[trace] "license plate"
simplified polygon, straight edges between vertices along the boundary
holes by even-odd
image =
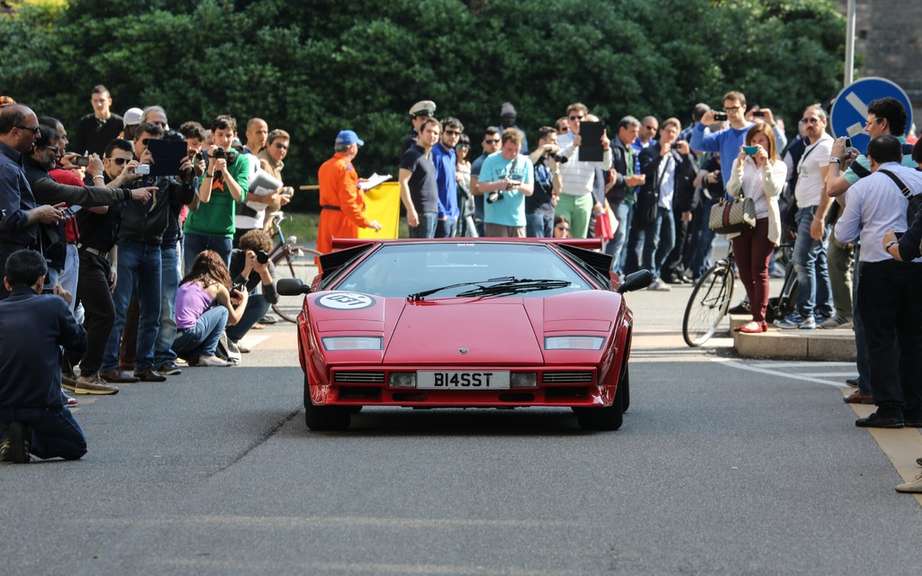
[[[510,373],[506,371],[417,371],[417,389],[443,390],[494,390],[510,388]]]

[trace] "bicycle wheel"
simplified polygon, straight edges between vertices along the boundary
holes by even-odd
[[[691,347],[698,347],[707,342],[714,334],[721,321],[727,313],[731,301],[734,281],[734,274],[731,266],[725,261],[719,261],[704,274],[697,282],[688,300],[683,319],[683,337],[687,345]]]
[[[286,245],[279,250],[277,254],[272,257],[272,261],[275,266],[276,279],[289,278],[297,278],[309,286],[317,269],[313,265],[313,250],[304,246]],[[296,323],[298,315],[302,307],[303,301],[303,296],[291,297],[280,296],[278,302],[272,305],[273,311],[286,322]]]

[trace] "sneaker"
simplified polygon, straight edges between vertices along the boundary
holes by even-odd
[[[200,356],[196,365],[198,366],[221,367],[228,367],[233,365],[232,363],[219,358],[215,356]]]
[[[797,313],[793,313],[782,319],[775,321],[774,325],[781,329],[816,329],[816,324],[815,319],[811,316],[807,318],[804,318]]]
[[[278,319],[274,316],[270,314],[267,314],[258,320],[258,323],[266,325],[270,325],[278,323]]]
[[[737,305],[729,309],[727,313],[734,315],[747,315],[751,313],[749,304],[748,300],[743,300]]]
[[[73,376],[72,374],[62,373],[61,387],[66,390],[71,392],[75,392],[78,385],[77,381],[77,377]]]
[[[31,458],[30,452],[31,448],[31,431],[29,427],[20,422],[11,422],[8,427],[4,438],[0,444],[0,461],[18,463],[26,463],[30,462]]]
[[[167,380],[166,376],[161,374],[152,368],[148,368],[134,374],[140,381],[145,382],[163,382]]]
[[[241,356],[240,352],[235,349],[231,351],[231,344],[225,333],[221,335],[215,354],[219,358],[234,363],[239,363]]]
[[[922,493],[922,473],[920,473],[914,480],[897,485],[895,488],[897,492],[906,493]]]
[[[80,402],[74,397],[67,394],[62,388],[62,394],[65,406],[68,408],[73,408],[79,406]]]
[[[81,376],[76,380],[76,387],[72,389],[73,393],[80,395],[113,395],[119,393],[119,388],[113,385],[108,384],[97,374]]]
[[[818,327],[822,329],[832,329],[839,328],[846,324],[850,320],[837,316],[833,316],[824,320],[818,324]]]
[[[182,371],[178,365],[175,362],[171,361],[161,365],[157,367],[156,371],[163,375],[168,376],[180,375]]]
[[[661,278],[658,278],[652,282],[648,287],[649,290],[656,291],[671,291],[671,286],[665,283]]]

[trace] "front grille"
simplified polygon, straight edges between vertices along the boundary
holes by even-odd
[[[543,384],[560,384],[583,383],[591,383],[593,378],[593,373],[590,371],[561,371],[557,372],[543,372]]]
[[[358,371],[340,371],[335,373],[334,379],[336,383],[350,383],[373,384],[383,384],[385,380],[384,372]]]

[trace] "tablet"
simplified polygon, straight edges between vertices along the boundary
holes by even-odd
[[[152,139],[148,141],[148,147],[153,157],[153,161],[150,171],[150,176],[174,176],[179,175],[179,167],[182,161],[187,155],[188,151],[186,141],[159,140]]]

